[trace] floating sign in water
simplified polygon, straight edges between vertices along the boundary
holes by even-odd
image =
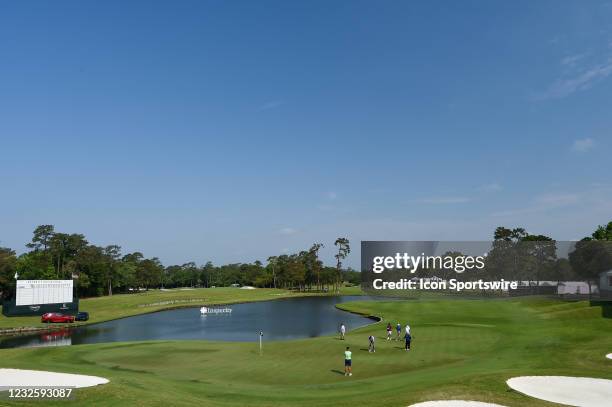
[[[232,312],[232,309],[227,307],[222,308],[212,307],[202,307],[201,306],[200,311],[202,315],[215,314],[228,314]]]

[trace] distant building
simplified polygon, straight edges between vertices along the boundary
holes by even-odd
[[[589,285],[587,282],[579,281],[566,281],[558,283],[558,289],[557,293],[560,295],[569,295],[567,296],[576,295],[589,295]],[[591,285],[590,289],[592,294],[596,294],[598,291],[596,285]]]

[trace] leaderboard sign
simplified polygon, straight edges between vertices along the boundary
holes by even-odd
[[[69,303],[73,301],[73,280],[18,280],[16,283],[16,306],[31,305],[51,304],[60,303]]]
[[[78,312],[78,299],[75,299],[73,293],[73,280],[17,280],[15,294],[12,299],[3,303],[3,314],[7,316],[41,315],[48,312],[60,312],[70,314]]]

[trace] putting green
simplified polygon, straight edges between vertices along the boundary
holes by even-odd
[[[511,377],[529,375],[558,375],[612,378],[608,361],[600,356],[609,349],[609,334],[612,330],[612,320],[603,318],[601,307],[591,307],[585,302],[566,302],[538,299],[522,300],[434,300],[342,303],[341,307],[350,311],[383,316],[384,321],[350,332],[345,342],[331,336],[296,341],[265,343],[263,356],[259,352],[257,343],[230,343],[195,341],[169,341],[101,344],[54,348],[0,350],[0,367],[44,370],[100,376],[111,380],[107,385],[78,390],[73,405],[102,406],[130,405],[163,406],[313,406],[348,406],[358,404],[382,406],[405,406],[422,401],[455,399],[476,400],[508,406],[550,406],[545,402],[510,390],[504,382]],[[384,340],[386,322],[410,322],[414,336],[412,352],[404,352],[402,342]],[[353,377],[343,376],[343,350],[348,344],[353,352]],[[370,333],[377,336],[377,353],[367,353],[367,338]]]

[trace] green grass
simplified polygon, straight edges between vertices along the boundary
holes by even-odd
[[[554,406],[548,403],[527,397],[508,389],[504,380],[517,375],[567,375],[612,378],[612,362],[604,356],[612,350],[612,320],[603,318],[600,307],[589,307],[587,302],[564,302],[541,299],[513,300],[466,300],[456,299],[342,303],[340,307],[354,312],[384,316],[384,321],[350,332],[346,341],[328,337],[265,344],[264,354],[260,357],[257,343],[229,343],[198,341],[159,341],[86,345],[52,348],[0,350],[0,367],[25,368],[97,375],[111,379],[108,385],[78,390],[74,402],[57,402],[44,405],[107,406],[350,406],[354,405],[405,406],[418,401],[453,398],[487,401],[509,406]],[[401,342],[384,341],[386,321],[412,324],[414,337],[412,352],[405,352]],[[352,347],[354,377],[343,377],[343,351],[346,344]],[[367,337],[371,332],[377,336],[377,353],[367,353]],[[13,405],[28,405],[20,402]]]
[[[180,307],[205,305],[257,301],[309,295],[325,295],[316,293],[291,291],[278,289],[267,289],[245,290],[234,288],[224,287],[220,288],[172,289],[167,291],[155,290],[133,294],[122,294],[111,296],[89,298],[80,300],[79,309],[90,313],[90,321],[78,325],[95,323],[151,312]],[[0,314],[0,329],[28,327],[48,327],[48,325],[40,323],[40,317],[7,317]],[[360,287],[355,287],[344,287],[340,290],[342,295],[361,295]],[[58,327],[59,323],[53,326]]]

